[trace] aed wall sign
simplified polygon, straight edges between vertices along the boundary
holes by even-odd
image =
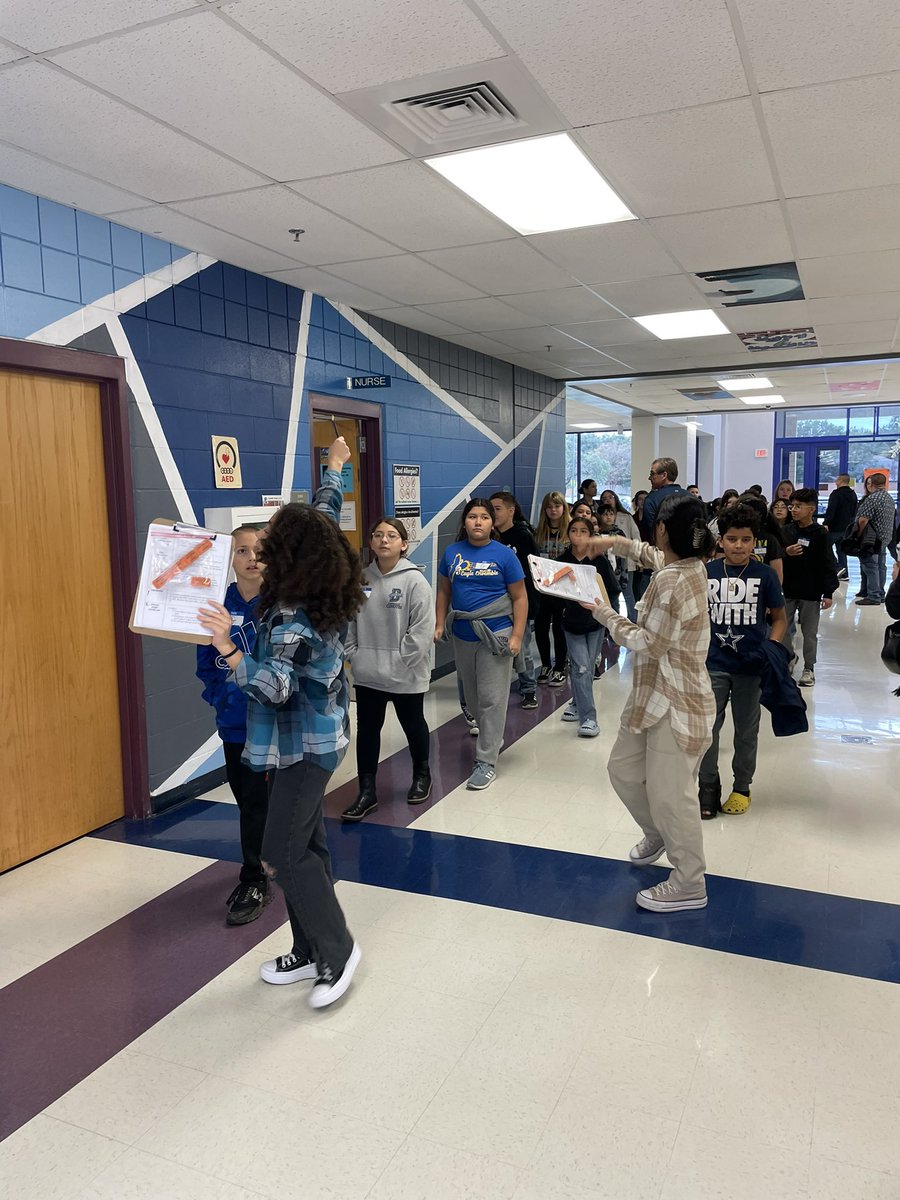
[[[211,439],[214,464],[215,485],[216,489],[240,489],[242,486],[238,444],[236,439],[227,437],[213,435]]]

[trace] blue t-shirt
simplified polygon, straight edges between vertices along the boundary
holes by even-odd
[[[451,608],[461,611],[474,611],[505,595],[509,585],[524,580],[524,572],[514,551],[493,538],[487,545],[480,547],[472,545],[468,540],[455,543],[448,547],[439,566],[439,574],[449,579],[451,584]],[[469,621],[460,620],[453,623],[454,636],[469,642],[478,640]],[[485,623],[494,633],[512,629],[512,618],[507,616],[486,619]]]
[[[728,567],[723,558],[707,562],[709,612],[711,627],[711,638],[707,661],[708,671],[732,674],[754,674],[762,671],[762,644],[770,636],[765,612],[784,607],[784,598],[776,575],[770,567],[751,559],[745,568]]]

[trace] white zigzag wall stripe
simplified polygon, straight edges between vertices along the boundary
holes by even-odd
[[[538,455],[536,466],[531,509],[531,523],[536,526],[540,501],[540,480],[543,461],[544,446],[546,431],[546,421],[542,424]]]
[[[181,520],[193,524],[197,523],[193,507],[168,443],[142,374],[118,317],[107,314],[105,324],[117,353],[125,362],[126,380],[132,392],[170,490]]]
[[[470,412],[454,397],[428,376],[417,364],[391,344],[391,342],[370,325],[354,310],[344,303],[329,301],[340,314],[379,349],[418,382],[444,403],[484,436],[499,446],[505,445],[503,439]]]
[[[305,289],[302,298],[292,388],[281,489],[281,498],[284,503],[289,502],[294,480],[296,452],[308,353],[308,344],[310,320],[313,294]]]
[[[133,308],[214,264],[218,259],[192,252],[180,258],[173,263],[115,291],[36,331],[28,340],[45,342],[57,345],[67,345],[91,330],[107,324],[111,313],[124,314]]]
[[[503,444],[502,450],[474,476],[467,483],[421,530],[420,537],[423,542],[432,533],[436,534],[442,521],[452,512],[466,496],[471,495],[474,489],[506,458],[537,428],[538,424],[544,422],[559,405],[564,398],[565,393],[563,391],[546,409],[536,415],[511,442]]]
[[[189,780],[196,770],[208,760],[223,744],[217,732],[215,732],[161,784],[151,791],[151,795],[156,796],[176,788]]]

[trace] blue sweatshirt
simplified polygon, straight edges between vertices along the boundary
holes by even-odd
[[[217,731],[224,742],[245,743],[247,732],[247,698],[236,684],[228,679],[232,669],[212,645],[199,645],[197,649],[197,676],[204,684],[202,698],[215,708]],[[256,609],[258,597],[246,602],[241,596],[236,583],[231,583],[227,589],[224,604],[232,616],[231,639],[245,654],[250,655],[255,645],[257,633]]]

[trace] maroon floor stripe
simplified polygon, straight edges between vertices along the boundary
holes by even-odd
[[[0,990],[0,1059],[6,1084],[0,1090],[0,1140],[31,1119],[258,944],[286,920],[281,892],[258,921],[241,927],[227,927],[224,922],[224,902],[235,882],[235,864],[219,861]]]
[[[466,780],[471,773],[474,765],[476,739],[470,735],[465,721],[461,714],[432,731],[430,740],[433,783],[432,797],[424,804],[413,806],[407,805],[406,794],[411,784],[412,764],[408,749],[404,748],[379,763],[377,778],[378,809],[364,819],[368,822],[405,828]],[[539,709],[522,711],[518,695],[511,694],[506,725],[505,738],[507,749],[570,699],[569,684],[562,688],[538,688]],[[358,781],[354,778],[333,791],[325,799],[325,816],[340,818],[342,812],[358,795]],[[502,752],[497,774],[503,774]]]

